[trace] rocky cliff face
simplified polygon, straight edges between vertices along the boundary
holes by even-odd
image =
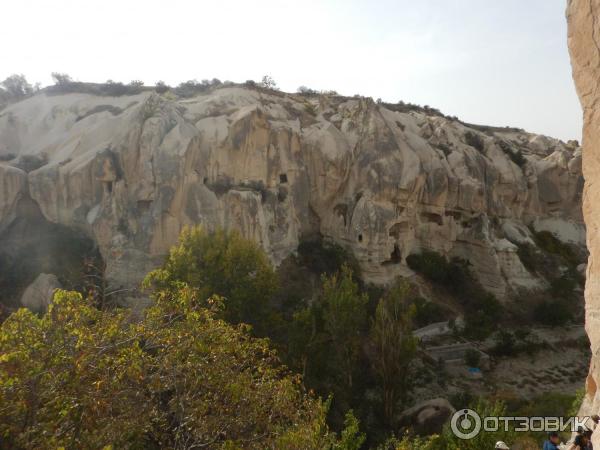
[[[411,272],[405,261],[406,255],[428,249],[470,260],[483,286],[503,299],[516,289],[541,287],[546,282],[526,270],[517,254],[518,245],[532,241],[531,229],[550,230],[562,240],[584,246],[585,235],[580,205],[582,187],[581,150],[577,145],[514,129],[469,125],[427,109],[377,103],[369,99],[322,95],[293,95],[234,86],[217,88],[187,99],[147,92],[135,96],[105,97],[80,93],[60,94],[42,93],[0,111],[0,234],[9,242],[20,215],[32,210],[45,221],[84,233],[97,244],[107,266],[108,282],[115,288],[135,286],[149,269],[158,264],[185,225],[202,223],[209,227],[235,228],[261,243],[276,264],[296,249],[300,241],[321,234],[355,253],[368,280],[382,283]],[[588,171],[594,157],[588,154]]]
[[[583,203],[583,212],[588,231],[587,242],[590,253],[588,265],[585,291],[586,307],[586,329],[591,342],[592,356],[590,371],[586,382],[587,396],[582,413],[596,413],[600,408],[600,393],[597,388],[600,381],[600,303],[600,267],[597,262],[600,257],[600,243],[598,232],[600,225],[600,88],[600,0],[570,0],[567,7],[568,37],[574,79],[583,109],[584,115],[583,146],[584,144],[583,161],[585,184]],[[600,438],[596,432],[594,445],[600,446]]]

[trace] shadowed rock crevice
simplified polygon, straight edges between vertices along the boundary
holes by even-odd
[[[45,219],[36,203],[29,196],[19,199],[17,206],[17,217],[0,235],[0,304],[10,309],[21,306],[19,301],[24,291],[41,273],[54,274],[65,288],[74,288],[82,291],[85,286],[86,264],[102,265],[102,260],[94,241],[82,233],[63,225],[50,223]]]

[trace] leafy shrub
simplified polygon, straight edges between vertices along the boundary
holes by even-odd
[[[317,111],[316,106],[308,102],[304,104],[304,109],[305,107],[306,112],[312,116],[316,116],[317,115]]]
[[[522,150],[518,150],[514,152],[510,152],[508,155],[513,162],[520,167],[524,167],[527,163],[527,159],[523,156]]]
[[[53,86],[45,88],[45,91],[51,94],[78,93],[82,93],[101,96],[113,96],[136,95],[144,91],[143,82],[139,81],[133,81],[128,84],[111,80],[109,80],[105,83],[90,83],[74,81],[67,74],[53,73],[52,76],[55,82]]]
[[[162,94],[168,91],[170,88],[163,80],[156,82],[155,88],[155,92],[159,93],[157,94]]]
[[[536,273],[542,262],[544,258],[536,251],[535,247],[530,244],[524,243],[522,244],[518,244],[517,254],[524,267],[531,272]]]
[[[436,252],[430,251],[424,251],[419,254],[411,254],[407,256],[406,261],[408,266],[413,270],[422,274],[430,281],[441,284],[458,293],[467,283],[470,277],[466,262],[462,260],[456,259],[449,261],[442,255]]]
[[[448,318],[450,312],[446,309],[436,303],[427,300],[421,297],[417,297],[414,301],[415,311],[414,321],[417,327],[423,327],[430,324],[443,321]]]
[[[538,231],[532,230],[537,246],[546,252],[560,256],[569,266],[576,266],[582,261],[576,254],[571,246],[561,241],[552,233],[548,231]]]
[[[437,109],[429,106],[428,105],[422,106],[408,102],[400,101],[395,104],[383,102],[380,104],[384,107],[392,111],[406,113],[413,111],[427,115],[432,116],[447,117]]]
[[[4,90],[9,100],[19,100],[33,94],[35,90],[33,86],[28,82],[24,75],[20,74],[15,74],[6,78],[4,81],[0,82],[0,90]]]
[[[261,82],[261,86],[264,88],[272,90],[277,90],[277,85],[273,78],[269,75],[264,75],[262,78]]]
[[[566,417],[574,417],[578,415],[586,394],[585,388],[581,388],[577,390],[570,406],[566,413]]]
[[[550,292],[552,296],[563,299],[571,297],[573,295],[573,291],[577,285],[577,281],[568,273],[566,273],[555,279],[551,280],[551,285]]]
[[[202,80],[202,82],[198,82],[197,80],[189,80],[185,82],[179,84],[174,90],[175,94],[181,97],[186,98],[191,97],[199,93],[207,91],[212,85],[222,84],[219,80],[215,79],[211,82],[208,80]]]
[[[466,261],[458,259],[448,260],[443,256],[433,251],[425,251],[420,254],[411,254],[406,259],[408,266],[412,269],[424,275],[427,279],[444,287],[457,298],[464,308],[465,314],[465,326],[462,332],[468,337],[478,339],[486,337],[495,329],[502,315],[503,310],[502,306],[494,296],[484,290],[470,272]]]
[[[102,87],[102,92],[103,90],[104,95],[111,96],[115,96],[113,97],[129,94],[133,92],[139,92],[139,87],[135,86],[132,87],[124,85],[122,82],[116,82],[112,80],[108,80]],[[129,90],[132,89],[132,91]]]
[[[568,303],[563,300],[544,300],[535,307],[534,311],[534,315],[540,323],[550,326],[558,326],[563,325],[567,322],[572,319],[572,312]]]
[[[360,278],[360,267],[356,258],[342,247],[335,243],[319,238],[301,241],[298,247],[298,253],[301,263],[307,266],[316,274],[333,274],[341,270],[342,266],[347,265],[352,271],[356,279]]]
[[[479,151],[482,152],[484,149],[484,143],[483,139],[479,134],[471,132],[472,131],[468,131],[464,133],[465,142],[466,144],[473,147]]]
[[[465,356],[465,364],[469,367],[479,367],[479,366],[481,359],[481,353],[474,349],[470,349],[466,351]]]
[[[319,92],[315,90],[307,87],[305,86],[299,86],[297,90],[298,93],[304,95],[317,95],[318,93]]]
[[[492,349],[492,353],[496,356],[514,356],[517,352],[517,341],[514,334],[507,330],[500,330],[495,337],[495,341],[494,345]]]
[[[463,335],[468,338],[478,340],[484,339],[492,333],[498,326],[503,317],[504,310],[500,302],[491,294],[484,291],[480,286],[476,286],[470,293],[460,298],[465,308],[465,325],[462,331]]]
[[[64,73],[52,72],[51,76],[55,84],[56,85],[60,85],[64,86],[73,83],[72,79],[68,74]]]
[[[522,151],[519,149],[515,149],[507,142],[503,140],[498,140],[497,143],[502,150],[514,163],[520,167],[523,167],[527,163],[527,159],[523,155]]]

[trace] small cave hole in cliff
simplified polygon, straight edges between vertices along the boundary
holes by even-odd
[[[17,205],[17,212],[15,220],[0,232],[0,308],[7,312],[20,306],[20,299],[25,289],[42,273],[53,274],[57,276],[63,288],[87,292],[90,277],[97,277],[99,273],[103,273],[104,264],[94,241],[83,233],[66,226],[49,222],[42,214],[38,205],[30,198],[22,198]],[[92,275],[91,271],[99,271]]]
[[[343,219],[344,226],[348,225],[347,224],[347,219],[346,219],[348,211],[348,206],[345,204],[337,204],[334,208],[334,213],[339,217]]]
[[[361,242],[363,241],[363,236],[364,235],[360,234],[358,236],[358,241]]]
[[[287,174],[283,173],[284,174],[280,174],[279,177],[280,183],[284,184],[288,182],[288,179]]]
[[[382,262],[382,265],[398,264],[402,262],[402,257],[400,249],[398,245],[399,244],[394,244],[394,248],[391,254],[390,255],[390,259],[386,260],[387,261]]]
[[[424,222],[433,223],[434,223],[438,225],[443,225],[443,219],[441,215],[435,213],[431,213],[423,212],[425,213],[421,213],[421,218]]]

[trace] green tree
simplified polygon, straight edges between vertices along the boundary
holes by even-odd
[[[183,282],[198,290],[201,297],[208,300],[214,293],[225,298],[223,318],[232,323],[245,323],[253,325],[258,335],[264,335],[268,330],[274,314],[273,308],[269,308],[274,294],[278,287],[278,279],[266,254],[255,242],[244,238],[236,231],[229,232],[222,230],[208,232],[201,227],[183,229],[177,245],[173,247],[167,260],[163,267],[149,273],[144,282],[144,286],[165,289]]]
[[[411,287],[406,281],[399,281],[381,298],[376,309],[371,328],[371,340],[373,345],[372,362],[374,371],[379,379],[383,393],[383,404],[384,420],[387,425],[392,425],[395,410],[399,400],[404,400],[408,390],[409,374],[410,365],[416,355],[417,345],[417,340],[412,334],[412,320],[416,311],[414,304],[409,304]]]
[[[64,73],[52,72],[51,76],[56,86],[64,86],[73,83],[72,79],[68,74]]]
[[[0,434],[2,449],[99,448],[103,447],[141,449],[175,448],[244,449],[357,449],[356,440],[361,438],[354,418],[348,418],[349,426],[339,442],[349,444],[342,448],[324,423],[328,405],[303,393],[299,377],[291,375],[281,366],[266,340],[251,337],[244,326],[233,327],[214,316],[223,299],[212,297],[208,303],[196,290],[183,285],[156,293],[154,305],[147,309],[143,319],[137,323],[124,310],[102,311],[94,308],[77,293],[59,291],[47,313],[40,318],[23,308],[10,316],[0,327]]]
[[[360,450],[366,439],[365,433],[360,432],[359,422],[350,409],[346,414],[344,424],[345,428],[341,432],[340,440],[332,446],[332,450]]]
[[[468,349],[465,353],[464,358],[465,364],[469,367],[479,367],[479,365],[481,361],[481,353],[478,351],[474,349]]]
[[[366,309],[368,298],[366,294],[360,293],[358,285],[354,280],[352,270],[345,264],[340,271],[330,276],[324,275],[322,279],[323,287],[320,302],[322,310],[323,328],[331,343],[332,350],[331,354],[332,362],[338,367],[342,377],[342,381],[350,390],[353,385],[353,376],[361,350],[361,334],[365,325],[367,314]]]
[[[20,74],[13,74],[0,83],[0,90],[2,89],[6,91],[7,95],[10,99],[17,100],[21,99],[34,93],[34,89],[31,85],[26,79],[24,75]]]

